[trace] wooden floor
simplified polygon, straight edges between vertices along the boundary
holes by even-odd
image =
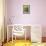
[[[7,43],[6,43],[2,46],[31,46],[31,42],[29,41],[20,40],[16,40],[16,41],[11,42],[13,41],[11,41]]]
[[[14,41],[16,40],[12,41],[14,42],[11,41],[7,43],[6,43],[2,46],[46,46],[46,43],[31,43],[30,41],[18,40]]]

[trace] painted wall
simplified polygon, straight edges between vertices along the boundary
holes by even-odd
[[[42,25],[43,37],[45,36],[46,38],[46,0],[7,0],[7,22],[8,20],[7,24],[38,24]],[[30,14],[23,14],[23,4],[29,4],[30,6]],[[9,18],[10,18],[10,19],[9,20]]]

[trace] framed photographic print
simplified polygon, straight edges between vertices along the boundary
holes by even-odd
[[[23,5],[23,14],[30,14],[30,5]]]

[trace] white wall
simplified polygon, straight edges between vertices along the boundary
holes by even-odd
[[[43,36],[46,36],[46,32],[45,34],[46,30],[46,0],[7,0],[7,9],[8,7],[7,12],[7,14],[8,18],[7,16],[8,20],[8,24],[11,24],[12,21],[12,24],[38,24],[42,25],[43,29],[42,27],[43,32]],[[30,14],[23,14],[23,4],[29,4],[30,6]],[[10,17],[10,21],[9,19]],[[45,28],[44,29],[44,27],[45,27]]]

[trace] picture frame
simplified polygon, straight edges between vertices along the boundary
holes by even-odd
[[[30,5],[23,5],[23,14],[30,14]]]

